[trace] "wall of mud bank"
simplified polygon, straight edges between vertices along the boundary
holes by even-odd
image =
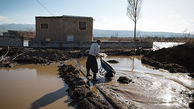
[[[29,48],[11,47],[7,48],[3,48],[1,51],[0,49],[0,67],[11,67],[17,64],[49,64],[55,62],[59,62],[67,60],[72,58],[76,58],[85,57],[88,55],[89,49],[76,49],[78,50],[72,49],[45,49],[33,48],[35,49]],[[122,56],[141,55],[149,54],[150,50],[138,49],[135,50],[131,49],[125,49],[127,50],[119,49],[103,49],[99,52],[106,53],[107,55],[116,56]]]
[[[75,48],[81,49],[86,48],[86,49],[91,47],[90,46],[92,42],[64,42],[66,43],[62,42],[43,42],[33,41],[29,41],[29,47],[36,48],[72,48],[70,49]],[[151,42],[103,42],[101,46],[102,49],[108,49],[106,48],[115,49],[131,49],[138,48],[142,47],[140,48],[144,48],[146,49],[151,48],[153,47],[153,43]]]
[[[1,51],[0,49],[0,67],[11,67],[16,64],[49,64],[55,62],[59,62],[67,60],[71,58],[78,58],[82,57],[87,56],[87,52],[86,52],[79,50],[75,50],[69,51],[65,50],[53,49],[38,49],[20,48],[14,48],[10,47],[9,49],[5,48],[4,47]]]
[[[67,65],[63,64],[64,65],[59,66],[59,74],[60,76],[65,82],[69,86],[68,93],[72,100],[72,103],[70,103],[74,106],[77,106],[78,109],[137,109],[137,107],[135,105],[131,104],[127,105],[122,103],[121,101],[117,99],[110,93],[105,92],[103,89],[99,87],[100,85],[90,87],[87,82],[89,82],[88,80],[84,81],[83,78],[79,77],[81,72],[77,70],[76,69],[75,67],[71,65]],[[93,91],[92,88],[92,87],[96,87],[98,91],[98,92]],[[95,82],[92,83],[95,84]]]
[[[142,62],[146,64],[148,64],[158,68],[162,68],[168,70],[173,73],[194,73],[194,66],[193,68],[194,60],[194,43],[187,43],[185,44],[170,48],[164,48],[156,51],[150,52],[142,58]]]
[[[102,98],[95,93],[92,92],[90,88],[83,79],[79,77],[80,73],[79,71],[75,69],[76,68],[71,65],[67,65],[63,64],[65,65],[59,66],[59,72],[60,77],[64,80],[66,84],[68,84],[69,87],[68,92],[69,95],[72,100],[71,104],[79,109],[110,109],[110,108],[106,101],[102,99]]]

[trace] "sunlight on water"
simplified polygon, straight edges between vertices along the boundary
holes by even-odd
[[[109,56],[103,60],[107,61],[110,60],[116,60],[120,62],[117,64],[110,64],[115,70],[116,71],[116,75],[115,76],[111,82],[105,83],[101,82],[101,83],[97,85],[101,87],[100,88],[104,89],[108,92],[114,93],[117,95],[116,98],[122,101],[130,101],[132,102],[138,107],[145,109],[171,109],[188,108],[188,104],[191,100],[185,94],[181,94],[182,91],[186,91],[186,92],[190,93],[193,91],[194,87],[194,80],[191,78],[186,75],[188,74],[173,73],[169,73],[168,71],[161,69],[156,70],[152,67],[141,63],[141,57],[139,56],[116,56],[118,57],[113,56]],[[127,84],[118,84],[117,79],[121,76],[125,76],[131,79],[132,79],[133,83]],[[80,64],[83,71],[84,73],[85,71],[85,66],[86,58],[77,60]],[[103,80],[104,77],[99,74],[98,73],[98,77],[99,81]],[[98,64],[100,68],[100,61],[98,58]]]

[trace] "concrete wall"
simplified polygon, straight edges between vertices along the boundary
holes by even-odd
[[[55,41],[66,42],[68,38],[66,37],[74,37],[74,42],[91,42],[93,39],[93,18],[89,17],[82,17],[64,16],[56,16],[52,17],[36,17],[36,39],[34,40],[42,42],[47,41]],[[79,22],[86,22],[86,30],[80,30],[79,26]],[[48,24],[48,29],[41,29],[41,24]]]
[[[55,42],[40,42],[30,41],[29,43],[29,47],[40,48],[67,48],[73,49],[74,48],[82,49],[83,48],[88,48],[86,49],[90,48],[92,42],[73,42],[69,43]],[[129,49],[142,47],[143,48],[151,48],[153,47],[153,43],[151,42],[103,42],[101,46],[102,49]]]
[[[8,30],[8,32],[4,32],[3,35],[3,36],[12,37],[22,37],[27,40],[32,39],[30,38],[35,38],[35,32],[31,31],[22,31],[12,30]]]
[[[0,36],[0,47],[10,46],[15,47],[23,47],[23,38],[21,37],[11,37],[5,36],[7,37],[3,36]]]

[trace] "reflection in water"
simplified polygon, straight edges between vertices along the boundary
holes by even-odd
[[[183,91],[187,91],[185,92],[191,93],[194,88],[194,80],[188,77],[187,74],[174,73],[174,74],[168,72],[168,71],[160,69],[159,70],[155,70],[151,67],[147,65],[142,64],[141,62],[141,58],[140,56],[130,57],[114,57],[111,56],[104,59],[105,61],[110,60],[116,60],[120,62],[117,64],[109,64],[116,70],[116,74],[115,76],[111,82],[104,83],[104,77],[99,74],[98,75],[99,84],[95,84],[106,91],[108,93],[112,93],[118,99],[122,101],[125,101],[126,105],[128,105],[130,101],[138,107],[145,109],[171,109],[188,108],[188,103],[190,102],[190,98],[189,98],[184,94],[179,94]],[[134,81],[129,84],[121,84],[117,82],[117,79],[121,76],[126,76],[131,79]],[[85,73],[85,59],[79,59],[78,62],[79,63],[84,66],[76,65],[79,66]],[[100,66],[100,63],[98,59],[98,63]]]
[[[66,84],[64,87],[64,83],[58,76],[57,66],[58,65],[54,64],[47,66],[35,65],[31,64],[33,65],[20,65],[13,68],[4,68],[0,69],[0,87],[1,85],[0,92],[0,108],[3,109],[30,109],[28,108],[35,109],[39,109],[37,108],[46,109],[71,109],[73,108],[68,106],[68,102],[66,103],[63,102],[69,99],[66,95],[66,91],[67,87]]]
[[[131,68],[133,69],[130,71],[134,71],[134,66],[135,68],[134,63],[134,57],[131,57],[132,59],[131,63],[132,62],[131,66],[133,66]]]

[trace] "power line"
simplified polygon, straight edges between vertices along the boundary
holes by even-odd
[[[54,14],[50,11],[49,10],[46,6],[45,6],[38,0],[36,0],[38,4],[42,7],[51,15],[52,15]]]

